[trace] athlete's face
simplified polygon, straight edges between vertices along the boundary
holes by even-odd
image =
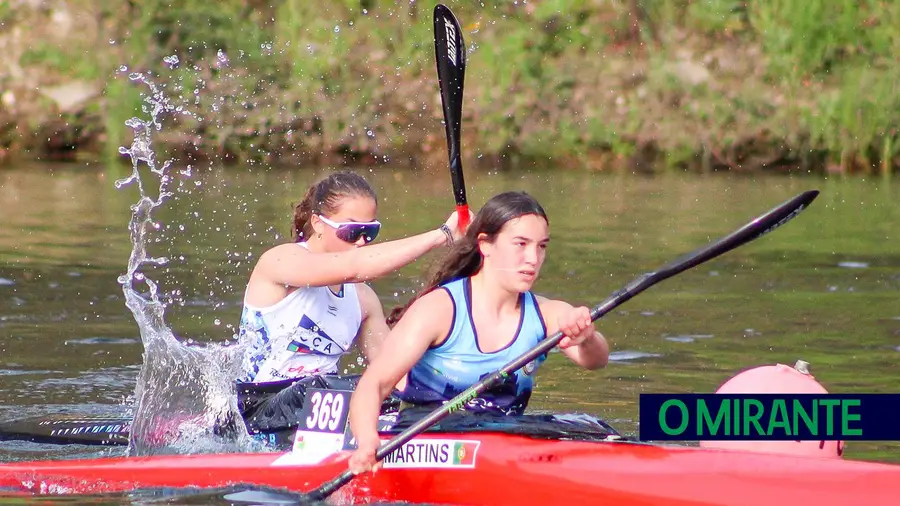
[[[346,196],[340,202],[335,213],[325,217],[331,224],[326,223],[317,216],[312,217],[313,226],[317,234],[321,234],[321,238],[325,251],[339,252],[344,251],[367,244],[365,237],[361,234],[355,242],[349,242],[339,236],[347,231],[340,231],[334,226],[339,227],[343,224],[352,222],[359,223],[367,223],[376,221],[377,204],[372,198],[361,196]]]
[[[480,246],[484,259],[484,268],[493,271],[495,276],[506,289],[520,292],[529,291],[537,278],[545,258],[546,248],[549,241],[549,228],[547,222],[540,216],[529,214],[511,220],[503,226],[493,242],[481,241]]]

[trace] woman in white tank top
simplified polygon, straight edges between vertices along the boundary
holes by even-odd
[[[290,449],[307,388],[334,386],[341,389],[354,389],[356,377],[337,376],[339,360],[358,343],[366,360],[371,362],[388,330],[381,303],[374,292],[365,282],[388,274],[411,263],[422,255],[460,236],[455,213],[438,229],[395,241],[371,244],[380,230],[376,217],[376,195],[363,178],[351,172],[337,172],[319,181],[309,188],[303,200],[295,209],[293,221],[294,242],[274,246],[261,255],[252,271],[244,295],[238,345],[243,348],[242,367],[235,377],[236,410],[218,411],[210,433],[228,439],[242,436],[244,430],[254,439],[277,450]],[[176,417],[157,427],[149,427],[129,444],[146,452],[174,443],[180,436],[183,423],[193,438],[205,419],[184,419]]]
[[[407,265],[426,253],[462,235],[457,226],[457,216],[455,211],[440,228],[411,237],[379,244],[369,244],[379,232],[380,224],[376,219],[377,202],[375,192],[361,176],[351,172],[338,172],[320,180],[309,188],[303,200],[295,209],[293,230],[296,242],[278,245],[264,252],[252,272],[245,292],[239,339],[248,345],[244,358],[241,382],[262,383],[295,379],[317,374],[336,374],[339,360],[357,340],[366,359],[371,361],[388,329],[381,304],[376,294],[365,282],[386,275]]]

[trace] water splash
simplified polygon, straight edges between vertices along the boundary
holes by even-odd
[[[168,114],[193,114],[174,104],[146,73],[130,73],[130,79],[149,88],[143,108],[148,118],[131,118],[125,123],[135,133],[130,147],[121,147],[118,152],[129,157],[132,163],[132,175],[114,182],[117,189],[136,184],[140,197],[131,208],[132,213],[129,225],[132,247],[125,274],[118,278],[126,299],[126,304],[138,325],[144,350],[142,363],[135,390],[133,411],[134,421],[131,429],[128,453],[132,455],[226,451],[250,451],[260,449],[249,436],[237,409],[233,380],[238,374],[243,347],[240,343],[197,345],[180,342],[165,322],[165,305],[160,301],[158,285],[148,276],[147,270],[167,265],[169,258],[152,256],[147,248],[152,236],[164,227],[151,216],[154,210],[174,195],[168,188],[174,179],[169,173],[173,160],[158,163],[152,147],[153,134],[162,128],[162,118]],[[157,197],[150,196],[140,175],[143,167],[159,180]]]

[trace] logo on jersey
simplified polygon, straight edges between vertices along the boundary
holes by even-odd
[[[346,350],[337,343],[331,338],[315,323],[308,316],[304,315],[301,319],[294,334],[294,338],[288,346],[288,351],[299,353],[329,356],[335,356],[343,354]]]

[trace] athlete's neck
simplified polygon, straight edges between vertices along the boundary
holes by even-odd
[[[324,242],[315,236],[314,236],[309,239],[301,243],[303,244],[297,244],[304,247],[309,251],[313,253],[326,253],[325,248]],[[343,284],[338,284],[329,286],[332,292],[336,294],[340,294]]]
[[[326,253],[325,249],[324,242],[320,239],[314,235],[305,241],[304,241],[308,250],[314,253]]]
[[[511,291],[505,288],[492,277],[489,272],[482,269],[478,273],[471,277],[472,298],[478,300],[478,305],[488,312],[497,316],[513,312],[517,313],[519,310],[518,306],[520,298],[520,293],[516,291]]]

